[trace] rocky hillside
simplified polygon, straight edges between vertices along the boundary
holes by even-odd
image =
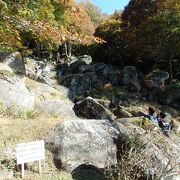
[[[175,82],[167,86],[165,85],[170,75],[166,72],[157,70],[145,75],[140,72],[133,66],[127,66],[120,68],[102,63],[93,64],[90,56],[83,56],[73,59],[71,63],[66,63],[54,65],[36,59],[31,57],[25,58],[25,65],[17,52],[4,57],[0,65],[0,100],[1,106],[0,115],[1,131],[0,148],[0,179],[10,177],[18,180],[20,176],[15,165],[15,159],[14,148],[17,143],[32,141],[38,139],[44,139],[46,143],[46,159],[43,166],[44,170],[39,176],[33,166],[27,165],[27,171],[30,179],[84,179],[88,180],[113,179],[126,179],[130,180],[137,179],[162,179],[166,180],[170,179],[175,180],[180,178],[180,98],[180,86],[179,82]],[[157,125],[156,127],[149,121],[143,122],[149,106],[154,106],[158,111],[166,111],[166,122],[171,124],[171,129],[165,135]]]

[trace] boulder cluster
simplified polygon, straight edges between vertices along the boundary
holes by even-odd
[[[119,173],[128,172],[135,173],[142,178],[169,178],[174,179],[178,177],[180,158],[180,141],[178,137],[179,125],[177,121],[174,131],[169,138],[163,135],[159,128],[150,132],[141,125],[142,119],[146,113],[147,107],[141,105],[150,102],[160,103],[159,107],[166,109],[169,114],[174,113],[168,120],[179,116],[180,102],[180,84],[176,83],[166,86],[166,81],[169,77],[169,73],[158,70],[144,76],[133,66],[126,66],[121,68],[101,63],[93,64],[91,57],[86,55],[76,58],[70,63],[57,64],[56,66],[48,64],[46,61],[39,61],[30,57],[23,60],[18,53],[14,53],[4,58],[4,61],[0,63],[0,102],[7,108],[12,108],[16,111],[38,110],[40,112],[54,113],[64,117],[64,121],[60,123],[45,137],[46,149],[53,154],[55,164],[58,169],[62,168],[72,173],[73,178],[76,179],[82,175],[86,176],[92,174],[95,180],[106,179],[113,173],[116,177]]]

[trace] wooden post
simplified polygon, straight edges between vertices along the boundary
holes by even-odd
[[[39,173],[41,174],[42,171],[41,166],[41,160],[39,160],[38,163]]]
[[[24,164],[25,163],[21,164],[21,177],[24,178]]]

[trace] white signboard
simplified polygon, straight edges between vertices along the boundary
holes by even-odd
[[[16,152],[17,164],[22,164],[26,163],[40,160],[45,159],[45,154],[44,141],[42,140],[38,141],[37,141],[26,143],[17,144],[16,148]]]

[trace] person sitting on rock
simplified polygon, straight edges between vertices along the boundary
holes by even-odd
[[[159,116],[158,117],[158,124],[161,129],[162,129],[163,133],[167,134],[167,132],[171,129],[170,124],[171,123],[167,123],[165,122],[166,114],[164,112],[160,112]]]
[[[158,124],[158,122],[157,117],[153,114],[155,113],[155,109],[153,107],[149,107],[148,112],[149,110],[149,114],[145,116],[147,118],[153,122],[153,123]]]
[[[148,111],[150,112],[148,114],[144,114],[144,118],[142,120],[142,127],[147,130],[150,131],[148,130],[152,131],[150,130],[156,130],[158,127],[158,122],[157,117],[153,114],[155,113],[155,109],[153,107],[149,107]]]

